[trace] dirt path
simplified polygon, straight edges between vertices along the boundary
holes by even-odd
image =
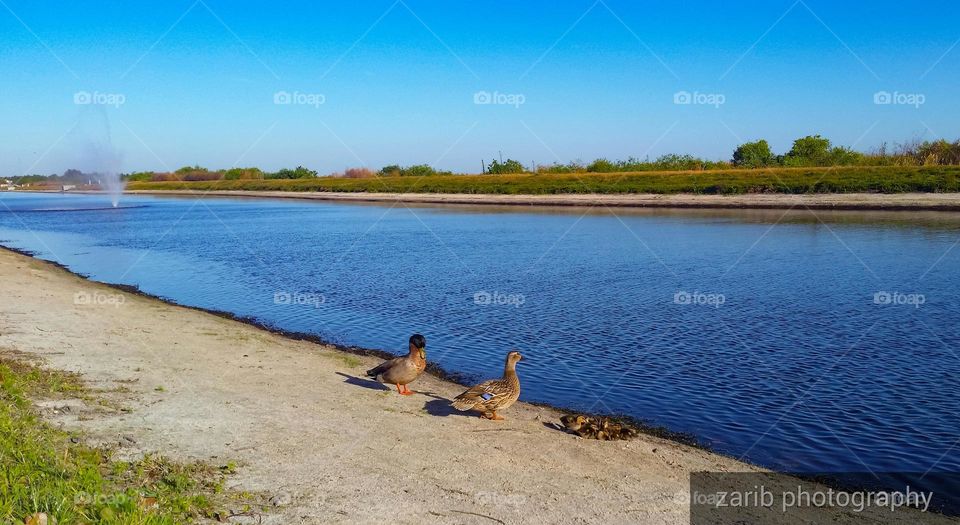
[[[412,385],[420,393],[405,398],[356,378],[375,361],[310,343],[285,339],[248,325],[95,284],[43,262],[0,249],[0,347],[42,356],[50,367],[75,371],[100,388],[122,388],[126,393],[114,394],[131,410],[107,416],[78,410],[51,418],[70,427],[82,427],[95,440],[110,443],[125,442],[124,454],[158,451],[175,458],[239,462],[238,474],[230,479],[242,489],[289,497],[291,501],[266,515],[263,523],[671,523],[687,523],[688,509],[684,501],[691,470],[744,471],[752,468],[724,457],[647,436],[628,442],[585,441],[548,428],[542,423],[558,419],[553,410],[520,404],[506,412],[507,422],[492,422],[451,412],[446,401],[463,389],[429,376]],[[861,518],[817,511],[815,522],[862,523]],[[501,363],[490,363],[490,373],[498,373]],[[406,334],[398,334],[398,348],[403,346]],[[77,304],[77,298],[91,298],[88,304]]]
[[[960,193],[846,194],[806,194],[800,195],[778,194],[712,195],[677,194],[673,195],[649,194],[619,194],[497,195],[485,194],[391,193],[298,192],[276,191],[208,191],[178,190],[156,191],[132,190],[129,194],[185,195],[286,198],[356,202],[393,202],[443,204],[567,206],[689,208],[767,209],[880,210],[907,210],[960,211]]]

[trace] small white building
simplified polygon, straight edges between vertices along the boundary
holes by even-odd
[[[8,191],[16,190],[18,187],[12,180],[3,179],[0,183],[0,189]]]

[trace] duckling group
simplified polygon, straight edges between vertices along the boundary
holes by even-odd
[[[625,423],[616,421],[610,418],[582,415],[566,415],[561,417],[561,421],[566,431],[582,438],[608,441],[632,439],[640,433],[637,429]]]
[[[504,420],[497,412],[506,409],[516,403],[520,394],[520,383],[516,370],[516,364],[524,358],[518,351],[510,351],[506,357],[502,378],[485,381],[470,388],[454,398],[452,402],[453,408],[462,411],[472,410],[479,413],[480,418],[494,420]],[[409,338],[409,350],[407,355],[388,360],[376,367],[367,371],[365,375],[382,383],[395,385],[400,395],[410,395],[415,393],[407,387],[426,370],[426,338],[420,334],[415,334]],[[582,415],[570,415],[560,418],[565,430],[584,438],[603,440],[620,440],[635,437],[638,433],[637,429],[623,423],[607,418]]]

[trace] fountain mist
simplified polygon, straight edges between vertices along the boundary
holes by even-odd
[[[73,134],[79,164],[78,168],[85,173],[93,174],[101,188],[109,195],[113,206],[117,207],[125,185],[120,176],[120,171],[122,156],[117,148],[113,144],[109,119],[105,109],[98,105],[89,105],[83,107],[78,124]]]

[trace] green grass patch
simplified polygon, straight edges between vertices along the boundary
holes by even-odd
[[[179,464],[154,454],[132,462],[116,461],[110,450],[93,448],[80,444],[76,438],[43,422],[30,399],[47,398],[83,397],[89,394],[75,374],[40,369],[17,359],[0,356],[0,523],[23,523],[25,518],[36,513],[45,513],[58,524],[175,524],[192,522],[201,517],[213,517],[219,507],[229,502],[242,506],[232,495],[223,492],[225,477],[236,467],[232,464],[219,468],[202,463]]]
[[[337,351],[332,352],[334,353],[329,354],[329,357],[340,362],[344,365],[350,368],[356,368],[362,366],[362,360],[355,356]]]
[[[866,167],[856,166],[829,168],[784,168],[618,173],[485,175],[467,175],[412,177],[380,177],[361,179],[326,177],[290,180],[237,180],[186,182],[132,182],[126,187],[131,190],[199,190],[353,192],[498,194],[540,195],[545,194],[620,194],[643,193],[670,194],[682,193],[705,194],[785,193],[790,194],[849,193],[960,192],[960,166],[884,166]]]

